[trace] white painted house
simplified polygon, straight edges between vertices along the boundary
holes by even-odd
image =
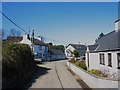
[[[32,45],[33,45],[33,50],[35,56],[35,60],[46,60],[47,59],[48,47],[45,43],[42,42],[40,38],[36,39],[34,39],[34,44],[31,43],[33,42],[30,40],[29,34],[26,35],[24,35],[22,41],[19,42],[21,43],[28,44],[31,48],[32,50]]]
[[[34,42],[34,49],[35,59],[47,60],[48,48],[48,46],[44,43],[38,39],[35,39]]]
[[[25,34],[20,42],[21,43],[27,44],[31,47],[29,48],[32,48],[32,43],[30,39],[29,34],[26,34],[26,36]]]
[[[79,54],[79,58],[81,56],[84,56],[87,49],[86,45],[78,44],[69,44],[65,49],[65,53],[67,58],[73,58],[74,56],[73,51],[76,50],[77,50]]]
[[[87,67],[89,67],[91,69],[98,69],[105,73],[106,74],[111,78],[116,79],[120,79],[120,20],[116,20],[118,21],[115,21],[115,30],[103,36],[96,41],[94,45],[89,45],[87,46],[86,59],[86,63]]]

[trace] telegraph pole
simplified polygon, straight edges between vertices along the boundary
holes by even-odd
[[[33,53],[34,43],[34,29],[32,32],[32,51]]]

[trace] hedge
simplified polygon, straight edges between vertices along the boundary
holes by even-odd
[[[2,60],[2,69],[3,83],[3,87],[6,87],[7,83],[6,85],[6,80],[10,81],[11,82],[10,80],[13,80],[14,84],[15,82],[19,84],[20,81],[21,83],[21,80],[24,80],[25,75],[33,69],[35,65],[34,62],[34,56],[32,54],[31,50],[29,46],[25,44],[20,44],[8,43],[8,45],[3,42],[2,57],[3,55]]]

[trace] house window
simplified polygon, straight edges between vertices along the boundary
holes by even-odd
[[[39,50],[42,50],[42,46],[39,46]]]
[[[42,58],[42,53],[38,53],[38,58]]]
[[[120,53],[118,53],[117,56],[118,65],[118,69],[120,69]]]
[[[100,64],[101,64],[105,65],[104,54],[99,54],[100,60]]]
[[[112,58],[111,53],[108,53],[108,66],[112,66]]]

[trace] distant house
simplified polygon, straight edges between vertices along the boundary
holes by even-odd
[[[32,44],[32,40],[31,42],[30,38],[28,34],[26,35],[24,35],[22,41],[19,42],[21,43],[28,44],[31,48],[32,49],[33,47],[33,51],[35,56],[35,60],[47,60],[48,46],[44,43],[41,41],[40,41],[39,37],[38,39],[34,39],[34,44]]]
[[[49,60],[62,60],[66,58],[66,57],[63,51],[62,50],[51,48],[53,49],[50,48],[48,52],[48,56]]]
[[[86,63],[87,67],[89,67],[91,69],[98,69],[105,73],[106,74],[110,77],[113,78],[117,78],[117,80],[119,76],[120,77],[118,74],[118,73],[120,70],[120,20],[116,20],[118,21],[115,21],[115,30],[101,37],[96,41],[94,45],[89,45],[87,46],[86,59]]]
[[[78,44],[70,44],[66,47],[65,51],[66,57],[69,58],[73,58],[74,56],[73,51],[76,50],[78,51],[79,55],[79,57],[84,56],[85,56],[85,53],[87,49],[86,45]]]

